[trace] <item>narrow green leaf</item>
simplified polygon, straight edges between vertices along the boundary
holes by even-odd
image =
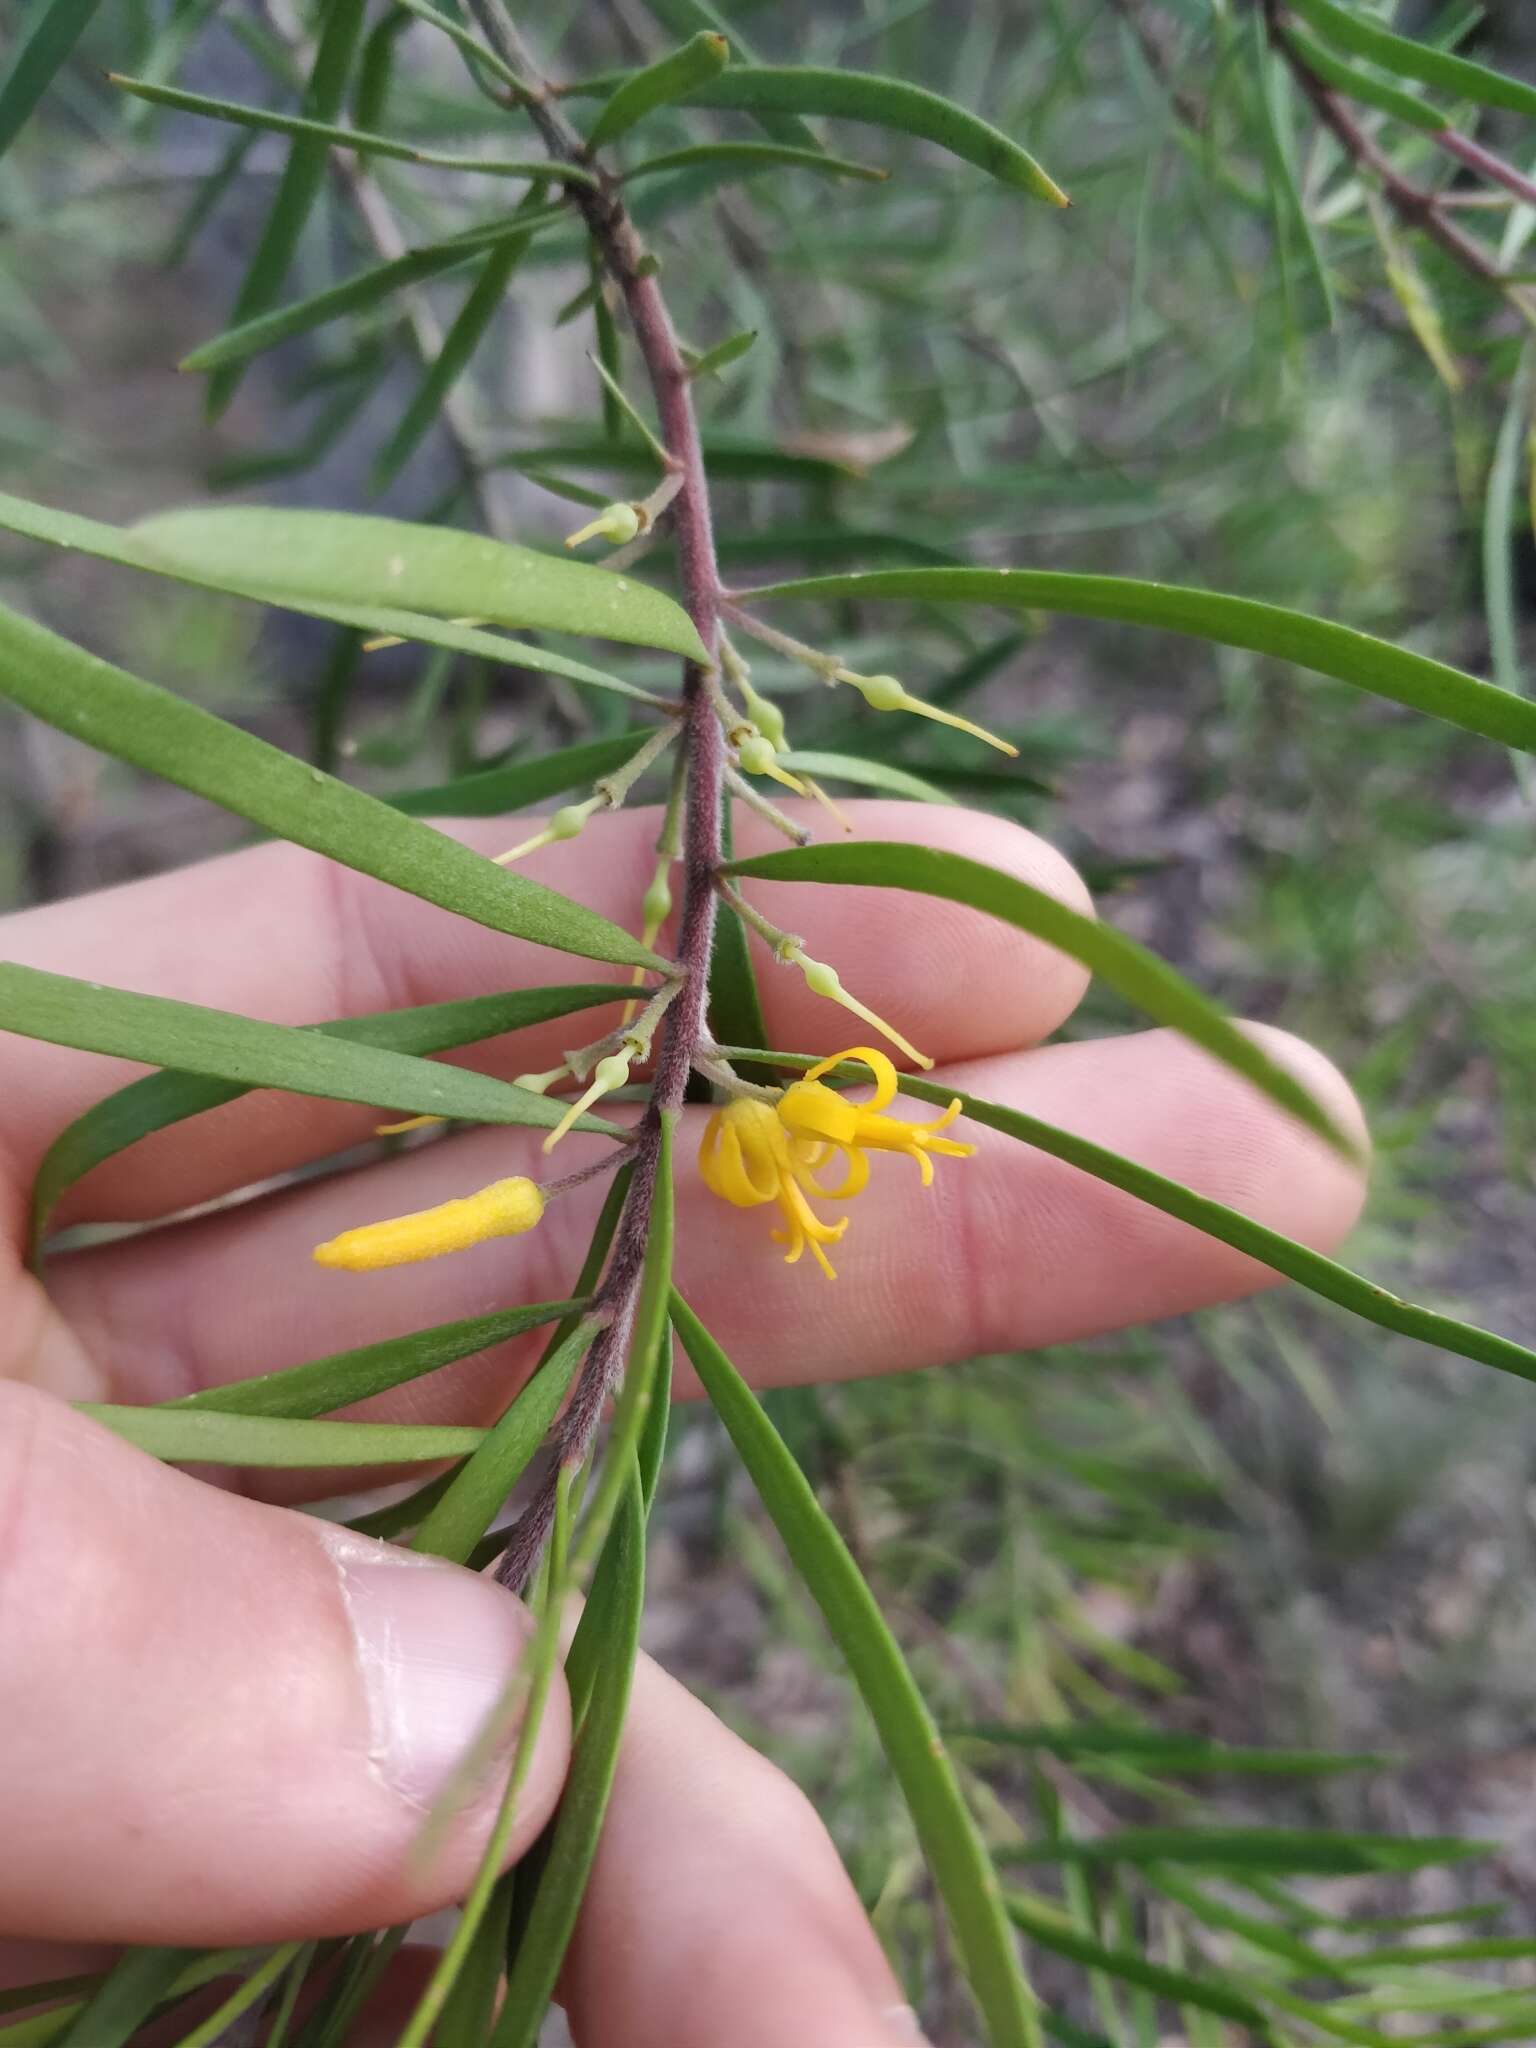
[[[1139,1164],[1075,1134],[1014,1110],[960,1092],[963,1115],[1077,1167],[1249,1255],[1367,1321],[1528,1380],[1536,1381],[1536,1353],[1509,1339],[1402,1300],[1339,1263]],[[722,1049],[733,1061],[768,1062],[783,1067],[809,1067],[815,1057],[767,1052],[758,1047],[725,1045]],[[950,1087],[901,1074],[900,1092],[943,1107],[958,1093]],[[857,1065],[842,1069],[845,1078],[856,1081],[867,1078]]]
[[[213,1386],[156,1405],[163,1411],[194,1409],[299,1420],[317,1417],[436,1371],[444,1365],[494,1347],[539,1326],[580,1312],[587,1304],[575,1299],[531,1304],[437,1325],[257,1376]]]
[[[1485,1937],[1452,1942],[1384,1948],[1336,1960],[1335,1968],[1348,1973],[1389,1968],[1440,1966],[1453,1963],[1503,1961],[1524,1961],[1536,1958],[1536,1940],[1518,1937]]]
[[[720,1042],[765,1043],[769,1037],[746,929],[740,917],[726,902],[719,903],[710,963],[709,1020],[713,1036]],[[773,1068],[748,1064],[741,1069],[744,1078],[759,1085],[776,1085]],[[723,819],[722,852],[729,858],[734,844],[734,805],[728,801]]]
[[[12,963],[0,962],[0,1029],[62,1045],[237,1082],[244,1087],[267,1087],[422,1114],[548,1129],[558,1122],[565,1105],[489,1076],[305,1028],[277,1025],[175,1000],[111,988]],[[620,1129],[599,1119],[584,1125],[615,1136]]]
[[[545,1362],[538,1368],[420,1524],[412,1541],[412,1548],[463,1563],[503,1508],[515,1484],[543,1443],[579,1365],[594,1337],[595,1325],[583,1319]]]
[[[146,560],[189,569],[220,587],[251,590],[250,565],[260,563],[260,590],[321,599],[348,606],[373,605],[614,640],[651,647],[701,662],[705,653],[689,615],[674,600],[626,575],[447,526],[425,525],[368,515],[232,505],[175,512],[145,520],[131,530],[132,547]]]
[[[371,477],[372,489],[381,490],[397,475],[436,422],[452,389],[466,369],[505,300],[510,279],[530,243],[519,236],[495,243],[483,260],[478,277],[446,335],[437,357],[425,367],[420,383],[385,446],[377,455]]]
[[[539,1883],[508,1975],[505,1998],[488,2048],[535,2048],[587,1884],[612,1784],[627,1709],[644,1600],[645,1524],[638,1480],[632,1474],[611,1529],[566,1668],[573,1696],[586,1693],[586,1706],[560,1805],[547,1833]]]
[[[678,36],[687,36],[706,29],[723,35],[730,43],[738,63],[758,64],[758,56],[734,22],[729,22],[706,0],[646,0],[649,11],[662,25]],[[781,142],[814,152],[818,145],[818,136],[794,115],[770,114],[756,116],[756,124],[762,132]]]
[[[573,185],[593,186],[594,176],[575,165],[554,165],[546,158],[510,160],[446,154],[382,135],[199,94],[118,73],[108,73],[109,83],[143,101],[258,131],[280,133],[372,155],[434,167],[543,181],[555,178]]]
[[[441,2048],[477,2048],[488,2040],[493,2027],[505,1963],[514,1879],[510,1871],[495,1885],[485,1911],[444,2002],[434,2038]]]
[[[274,303],[289,271],[307,221],[325,180],[329,144],[311,136],[293,141],[261,237],[236,298],[231,323],[235,328],[249,323]],[[342,109],[366,10],[366,0],[332,0],[324,15],[314,63],[300,110],[304,119],[330,124]],[[210,381],[205,399],[210,417],[217,418],[227,406],[240,381],[240,367],[231,363]]]
[[[712,478],[723,480],[771,480],[825,486],[859,473],[854,463],[782,448],[759,437],[721,433],[705,435],[703,449],[706,467]],[[644,448],[573,436],[509,451],[496,458],[496,465],[522,470],[590,469],[651,478],[655,461]]]
[[[845,842],[788,849],[729,864],[726,871],[739,877],[908,889],[963,903],[1018,926],[1075,958],[1150,1017],[1181,1032],[1351,1158],[1358,1150],[1302,1085],[1168,964],[1116,930],[1067,907],[1043,890],[961,856],[899,842]]]
[[[49,544],[77,550],[133,569],[335,622],[372,635],[420,642],[543,673],[559,675],[650,704],[659,702],[652,694],[592,666],[547,649],[388,604],[362,604],[273,589],[252,581],[237,557],[226,561],[222,570],[148,552],[133,531],[0,494],[0,527]]]
[[[1289,661],[1527,752],[1536,753],[1536,707],[1451,666],[1358,631],[1282,607],[1207,591],[1116,577],[1022,570],[918,568],[801,579],[742,593],[743,603],[784,596],[837,600],[902,599],[932,602],[973,602],[1115,620],[1179,633]]]
[[[1112,1978],[1149,1990],[1154,1994],[1266,2031],[1265,2016],[1259,2007],[1233,1989],[1152,1963],[1136,1951],[1108,1947],[1073,1926],[1058,1911],[1013,1893],[1006,1899],[1010,1919],[1040,1945]]]
[[[640,1285],[627,1352],[623,1382],[615,1406],[598,1478],[573,1555],[573,1569],[579,1574],[595,1561],[606,1543],[623,1491],[636,1478],[638,1452],[656,1396],[656,1383],[665,1357],[669,1379],[672,1337],[668,1311],[672,1275],[675,1223],[673,1144],[678,1111],[661,1111],[648,1232]]]
[[[172,1462],[202,1462],[288,1469],[340,1468],[424,1462],[463,1456],[477,1449],[487,1434],[479,1428],[292,1419],[267,1415],[226,1414],[217,1410],[79,1403],[78,1410],[160,1460]]]
[[[472,62],[471,69],[482,67],[513,89],[514,95],[520,98],[526,94],[527,87],[516,71],[489,46],[458,21],[429,4],[429,0],[397,0],[407,11],[435,27],[451,38]]]
[[[624,79],[607,101],[588,135],[587,146],[591,151],[611,143],[655,109],[681,99],[696,87],[703,86],[725,68],[731,54],[726,37],[707,29],[696,34],[683,47]]]
[[[1154,1864],[1146,1868],[1145,1881],[1181,1906],[1203,1924],[1237,1936],[1259,1951],[1279,1956],[1304,1974],[1325,1979],[1338,1975],[1338,1964],[1313,1946],[1274,1923],[1243,1912],[1208,1893],[1162,1866]]]
[[[745,355],[757,341],[757,329],[736,333],[709,350],[699,353],[685,352],[690,380],[716,374]]]
[[[795,749],[780,756],[782,766],[818,777],[873,788],[888,794],[936,804],[954,805],[955,800],[936,785],[893,763],[874,761],[837,753]]]
[[[50,1216],[65,1192],[88,1172],[142,1138],[192,1116],[235,1100],[248,1091],[244,1084],[166,1070],[137,1080],[92,1105],[60,1133],[39,1163],[32,1188],[31,1232],[34,1251],[45,1235]],[[517,991],[364,1016],[301,1028],[403,1054],[425,1055],[451,1049],[618,1000],[620,991],[608,984],[583,984]]]
[[[1300,58],[1305,66],[1334,91],[1372,107],[1421,131],[1442,132],[1448,124],[1445,115],[1425,102],[1336,57],[1312,37],[1291,24],[1280,29],[1280,40]]]
[[[1357,1832],[1202,1824],[1196,1828],[1154,1827],[1120,1829],[1096,1838],[1041,1840],[999,1850],[999,1857],[1010,1864],[1090,1863],[1139,1865],[1154,1862],[1233,1872],[1251,1869],[1292,1874],[1353,1874],[1414,1871],[1497,1853],[1498,1844],[1453,1837],[1403,1838]]]
[[[42,12],[25,44],[16,52],[14,61],[0,89],[0,156],[5,153],[68,58],[96,12],[101,0],[52,0]]]
[[[172,1991],[194,1952],[183,1948],[143,1947],[126,1949],[89,2000],[81,2007],[62,2036],[62,2048],[123,2048],[155,2009]]]
[[[515,225],[506,218],[411,250],[401,256],[358,270],[341,282],[279,308],[240,321],[191,351],[177,366],[185,372],[214,371],[209,391],[222,387],[222,373],[281,343],[346,315],[375,307],[399,291],[473,261],[478,254],[510,239],[518,241],[569,218],[563,206],[557,205],[517,216]]]
[[[718,169],[728,175],[751,174],[780,167],[805,169],[833,179],[851,178],[868,182],[885,182],[891,174],[884,168],[830,155],[820,150],[778,143],[723,142],[692,145],[667,152],[641,162],[622,176],[626,186],[665,173]]]
[[[253,2006],[299,1954],[303,1944],[291,1942],[273,1949],[214,2010],[175,2043],[175,2048],[214,2048],[245,2012]]]
[[[1383,1768],[1393,1760],[1378,1754],[1247,1748],[1185,1735],[1111,1723],[1013,1726],[1005,1723],[979,1723],[953,1728],[952,1735],[1038,1751],[1064,1759],[1107,1757],[1132,1759],[1146,1768],[1183,1775],[1217,1773],[1314,1776]]]
[[[1373,61],[1398,77],[1410,77],[1464,99],[1530,116],[1536,115],[1536,88],[1485,66],[1388,30],[1375,20],[1329,0],[1291,0],[1296,12],[1313,28],[1338,47]]]
[[[987,2025],[991,2048],[1025,2048],[1039,2039],[1033,1995],[1023,1977],[994,1870],[935,1724],[858,1566],[759,1402],[687,1304],[674,1292],[671,1312],[685,1351],[810,1593],[846,1660],[898,1781],[944,1904],[965,1971]]]
[[[926,88],[902,80],[847,70],[811,66],[743,66],[733,67],[685,95],[685,104],[763,114],[785,113],[823,115],[872,124],[932,142],[1005,184],[1063,208],[1069,198],[1027,151],[986,121]],[[619,81],[604,77],[571,86],[572,94],[610,94]]]
[[[101,660],[8,609],[0,606],[0,695],[75,738],[192,791],[260,827],[497,931],[595,959],[656,967],[663,964],[616,925],[526,877],[511,875],[466,847],[206,711]]]
[[[481,770],[432,787],[406,792],[389,799],[394,807],[414,816],[474,817],[503,816],[571,789],[591,783],[619,767],[633,755],[645,734],[629,729],[614,736]]]

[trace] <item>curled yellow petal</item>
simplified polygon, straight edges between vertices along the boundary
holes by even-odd
[[[539,1185],[524,1177],[512,1177],[495,1182],[472,1195],[450,1200],[434,1207],[348,1230],[314,1248],[314,1262],[327,1268],[363,1272],[431,1259],[498,1237],[521,1234],[535,1227],[543,1215],[544,1199]]]

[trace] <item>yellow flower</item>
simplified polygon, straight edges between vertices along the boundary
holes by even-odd
[[[435,1258],[497,1237],[520,1234],[534,1228],[543,1217],[544,1195],[536,1183],[521,1176],[499,1180],[474,1194],[454,1199],[424,1210],[348,1230],[314,1248],[313,1260],[324,1267],[361,1272]]]
[[[710,1117],[700,1150],[700,1172],[712,1192],[739,1207],[777,1203],[787,1228],[772,1235],[789,1246],[786,1262],[796,1263],[808,1245],[827,1278],[837,1277],[823,1247],[842,1238],[849,1219],[828,1225],[811,1209],[809,1194],[828,1200],[852,1199],[868,1185],[870,1150],[905,1152],[917,1162],[925,1188],[933,1182],[932,1154],[969,1157],[975,1147],[940,1135],[961,1112],[958,1097],[937,1120],[922,1125],[881,1115],[896,1095],[896,1073],[891,1061],[878,1050],[859,1046],[821,1063],[785,1091],[775,1105],[756,1099],[733,1101]],[[822,1083],[822,1076],[848,1058],[868,1066],[876,1087],[872,1100],[856,1104]],[[818,1174],[835,1150],[846,1162],[844,1177],[836,1187],[824,1185]]]
[[[718,1110],[708,1121],[700,1151],[700,1171],[709,1189],[738,1208],[777,1202],[787,1228],[773,1233],[775,1240],[789,1244],[786,1262],[797,1263],[807,1245],[828,1278],[837,1276],[822,1246],[838,1241],[847,1229],[848,1218],[830,1226],[816,1215],[807,1198],[808,1191],[833,1199],[856,1189],[822,1189],[813,1172],[828,1148],[818,1142],[795,1139],[782,1127],[775,1106],[759,1100],[739,1099]]]
[[[969,1158],[976,1149],[974,1145],[939,1136],[961,1113],[959,1097],[952,1100],[939,1118],[919,1125],[879,1114],[892,1102],[897,1091],[896,1071],[886,1054],[869,1047],[855,1047],[811,1068],[803,1079],[788,1088],[777,1105],[779,1120],[797,1138],[843,1149],[849,1160],[849,1196],[862,1190],[868,1178],[867,1150],[904,1152],[918,1163],[924,1188],[932,1184],[931,1154]],[[875,1082],[875,1094],[868,1103],[856,1104],[822,1083],[821,1077],[845,1060],[856,1060],[868,1067]]]

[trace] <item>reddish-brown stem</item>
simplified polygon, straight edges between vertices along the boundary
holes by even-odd
[[[662,1112],[681,1106],[696,1052],[706,1039],[709,968],[716,920],[715,878],[722,858],[725,740],[706,686],[706,667],[688,662],[683,673],[688,763],[683,894],[676,958],[684,984],[667,1012],[659,1036],[651,1101],[635,1142],[635,1172],[599,1301],[609,1320],[592,1347],[557,1438],[558,1456],[565,1463],[585,1457],[609,1394],[623,1369],[654,1200]],[[658,281],[612,180],[588,163],[583,141],[540,78],[500,0],[471,0],[471,11],[494,49],[525,83],[518,103],[530,114],[552,159],[597,170],[597,185],[567,189],[622,296],[653,393],[663,442],[682,482],[666,511],[676,536],[683,601],[712,663],[715,656],[722,593],[712,531],[708,488],[687,370]],[[503,1562],[524,1572],[531,1545],[515,1536]]]
[[[1387,202],[1405,224],[1423,232],[1468,273],[1511,297],[1517,291],[1486,249],[1447,217],[1441,195],[1406,178],[1366,129],[1346,99],[1320,78],[1286,34],[1282,0],[1264,0],[1264,15],[1271,45],[1282,56],[1320,119],[1329,128],[1355,166],[1377,181]],[[1437,134],[1435,140],[1470,165],[1489,174],[1489,162],[1473,160],[1488,155],[1449,130]]]

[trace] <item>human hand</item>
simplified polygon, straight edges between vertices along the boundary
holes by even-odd
[[[135,1070],[46,1045],[9,1038],[0,1137],[7,1233],[0,1275],[0,1782],[8,1852],[0,1862],[1,1984],[73,1969],[72,1943],[256,1943],[397,1923],[450,1903],[467,1885],[491,1816],[474,1810],[428,1870],[407,1857],[423,1813],[528,1642],[525,1611],[495,1584],[289,1511],[307,1475],[247,1475],[260,1498],[158,1466],[64,1404],[73,1398],[152,1402],[467,1313],[568,1293],[602,1189],[553,1203],[539,1230],[428,1265],[364,1276],[318,1270],[310,1247],[350,1224],[422,1206],[534,1166],[535,1135],[485,1129],[106,1246],[54,1256],[45,1293],[21,1264],[27,1191],[38,1159],[62,1126]],[[686,1163],[679,1181],[679,1285],[757,1385],[867,1374],[1046,1344],[1180,1312],[1267,1284],[1266,1269],[1063,1164],[982,1130],[976,1157],[924,1192],[910,1171],[876,1174],[831,1286],[774,1254],[761,1219],[715,1202]],[[819,1821],[797,1791],[655,1667],[641,1663],[602,1848],[562,1984],[578,2040],[636,2047],[899,2041],[899,1992]],[[935,1077],[1079,1131],[1313,1245],[1331,1247],[1355,1219],[1361,1182],[1345,1163],[1243,1082],[1168,1031],[1043,1047],[1083,993],[1079,967],[1013,929],[956,906],[885,891],[777,890],[772,908],[940,1061]],[[5,920],[0,956],[291,1024],[441,999],[546,977],[547,956],[282,845]],[[376,1119],[350,1106],[260,1092],[146,1140],[78,1184],[58,1221],[148,1221],[227,1195],[364,1139]],[[1020,875],[1083,907],[1082,887],[1051,849],[1009,824],[959,811],[855,804],[861,838],[923,838]],[[642,812],[603,821],[528,869],[623,923],[656,823]],[[356,1410],[378,1418],[487,1421],[532,1357],[526,1339],[452,1366]],[[847,1020],[790,974],[760,974],[773,1044],[828,1053],[848,1042]],[[558,1693],[545,1716],[512,1843],[520,1853],[548,1818],[565,1766],[569,1717]],[[557,1022],[455,1057],[504,1075],[554,1063],[570,1024]],[[1348,1089],[1316,1052],[1269,1030],[1264,1040],[1348,1130],[1359,1125]],[[489,852],[505,826],[464,830]]]

